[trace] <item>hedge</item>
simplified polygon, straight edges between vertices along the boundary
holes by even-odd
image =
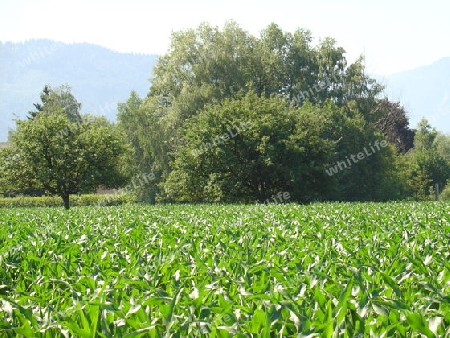
[[[122,194],[88,194],[84,195],[71,195],[70,200],[70,206],[109,206],[136,203],[137,201],[136,197],[132,195]],[[29,207],[48,207],[50,206],[63,207],[63,203],[61,198],[57,196],[29,197],[21,196],[23,197],[6,197],[0,198],[0,208]]]

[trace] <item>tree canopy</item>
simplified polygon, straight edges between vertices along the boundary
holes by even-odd
[[[12,145],[10,149],[5,150],[5,155],[14,153],[13,157],[3,157],[4,174],[3,179],[5,185],[11,188],[15,186],[14,181],[21,175],[19,181],[26,186],[42,189],[51,194],[61,196],[66,209],[70,207],[69,195],[94,190],[100,185],[111,187],[119,186],[124,183],[126,176],[120,172],[118,163],[126,148],[123,139],[115,128],[105,118],[79,114],[78,110],[81,106],[72,95],[68,86],[53,89],[45,87],[43,94],[44,99],[37,113],[27,120],[17,121],[17,128],[12,137]]]
[[[171,47],[157,62],[151,80],[152,85],[147,97],[141,99],[134,93],[119,109],[119,121],[133,147],[137,173],[150,166],[159,174],[150,188],[151,201],[262,201],[278,189],[289,190],[293,201],[328,200],[381,200],[403,198],[410,187],[406,176],[399,174],[402,161],[397,157],[409,151],[413,145],[414,132],[409,128],[405,110],[398,104],[381,97],[383,87],[365,73],[363,57],[348,65],[344,50],[331,38],[325,38],[315,45],[310,31],[300,29],[292,33],[284,32],[275,24],[271,24],[256,37],[243,30],[235,22],[229,21],[222,30],[204,23],[196,29],[173,33]],[[384,141],[391,144],[349,168],[334,175],[327,175],[327,169],[368,148],[374,143]],[[227,130],[232,126],[247,125],[252,125],[233,138]]]

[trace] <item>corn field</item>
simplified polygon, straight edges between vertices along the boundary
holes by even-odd
[[[100,207],[76,207],[67,211],[55,208],[0,209],[0,337],[302,337],[450,337],[450,204],[431,203],[320,203],[308,205],[179,205]]]

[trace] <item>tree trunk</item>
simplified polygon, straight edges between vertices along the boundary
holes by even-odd
[[[66,195],[62,195],[61,198],[63,199],[64,205],[64,207],[67,211],[70,207],[70,203],[69,196],[68,194]]]

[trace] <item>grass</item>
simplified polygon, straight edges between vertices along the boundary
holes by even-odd
[[[340,337],[450,337],[450,205],[445,203],[372,203],[343,204],[220,206],[165,205],[160,206],[76,207],[68,211],[57,208],[26,208],[0,209],[0,337]]]

